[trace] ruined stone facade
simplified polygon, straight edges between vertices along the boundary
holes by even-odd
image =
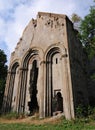
[[[39,117],[42,118],[53,115],[53,110],[52,106],[53,102],[53,97],[59,92],[61,93],[63,100],[63,112],[66,118],[67,119],[71,119],[75,117],[75,108],[78,104],[83,103],[88,104],[88,97],[86,85],[86,74],[84,69],[85,65],[82,47],[77,37],[77,33],[73,28],[73,23],[69,20],[67,16],[59,14],[45,13],[39,12],[35,21],[33,18],[25,29],[22,36],[16,46],[15,50],[11,55],[10,63],[8,72],[5,92],[3,104],[3,112],[17,111],[19,113],[32,113],[35,111],[39,111]]]

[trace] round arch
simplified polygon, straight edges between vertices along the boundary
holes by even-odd
[[[19,112],[23,112],[27,109],[25,108],[26,106],[26,102],[27,98],[26,93],[27,93],[27,89],[30,83],[27,83],[31,81],[30,80],[29,78],[31,77],[30,73],[31,69],[35,69],[36,72],[37,68],[37,64],[35,64],[35,61],[41,61],[43,58],[43,50],[40,48],[32,47],[32,48],[28,50],[26,54],[24,56],[22,60],[21,67],[21,73],[20,82],[21,80],[20,85],[20,90],[19,105]],[[32,65],[30,69],[29,65],[31,61],[31,65]],[[23,89],[23,93],[22,91]],[[36,76],[37,78],[37,75]]]
[[[43,60],[44,53],[42,49],[41,48],[33,47],[29,49],[24,56],[22,60],[21,66],[24,68],[28,68],[28,63],[30,59],[36,57],[34,58],[39,57],[40,60]]]
[[[46,110],[46,116],[50,116],[53,115],[53,105],[52,107],[53,102],[52,102],[54,94],[58,91],[62,92],[60,91],[62,91],[62,83],[61,83],[60,82],[62,82],[62,77],[63,77],[62,71],[61,71],[63,66],[62,61],[62,57],[66,57],[67,56],[67,52],[65,47],[64,46],[64,45],[59,44],[55,44],[51,46],[47,49],[45,57],[46,61],[46,93],[45,91],[46,97],[46,106],[45,104]],[[55,85],[54,86],[54,81],[55,83],[56,84],[57,82],[56,81],[57,79],[54,79],[57,77],[58,78],[59,82],[59,84],[61,84],[61,86],[61,87],[57,87],[57,85]],[[59,77],[57,74],[59,74],[60,73]],[[63,103],[62,101],[62,105],[63,107]]]
[[[13,61],[10,65],[9,72],[14,71],[15,71],[18,66],[20,66],[19,60],[17,59]]]
[[[12,101],[14,93],[13,95],[14,91],[14,89],[19,87],[16,85],[16,82],[19,82],[15,80],[17,79],[17,72],[19,65],[19,64],[18,60],[15,60],[12,64],[11,62],[11,66],[10,66],[8,75],[7,79],[8,81],[7,86],[8,90],[6,90],[7,92],[7,100],[6,107],[7,105],[6,109],[7,107],[7,111],[11,111],[12,109],[12,105],[13,101]],[[16,96],[17,96],[17,95],[16,94]]]
[[[47,57],[48,57],[53,54],[55,53],[59,53],[63,56],[66,56],[67,55],[67,51],[66,47],[62,44],[61,43],[58,43],[54,44],[48,47],[45,53],[44,58],[46,61]]]

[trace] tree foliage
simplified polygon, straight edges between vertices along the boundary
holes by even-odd
[[[7,64],[6,66],[7,59],[5,54],[3,50],[0,49],[0,109],[2,105],[3,96],[5,87],[5,83],[7,72]]]
[[[82,19],[81,18],[78,14],[74,13],[71,15],[71,21],[73,22],[74,28],[75,29],[79,31],[80,29],[80,24]]]
[[[71,19],[73,23],[77,23],[81,21],[81,17],[79,16],[75,13],[73,13],[71,17]]]
[[[80,27],[80,37],[83,44],[88,55],[88,58],[93,58],[95,55],[95,6],[92,6],[90,9],[90,13],[86,16],[85,17],[82,21]]]

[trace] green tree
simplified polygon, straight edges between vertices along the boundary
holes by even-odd
[[[90,13],[86,16],[85,17],[82,21],[80,27],[80,38],[87,53],[89,59],[93,58],[95,55],[95,6],[92,6],[90,9]]]
[[[3,98],[5,87],[6,78],[7,72],[7,64],[6,66],[7,59],[5,54],[3,50],[0,49],[0,108],[1,110]]]
[[[95,85],[95,62],[94,63],[95,59],[95,0],[94,1],[94,2],[93,6],[90,7],[89,14],[85,16],[83,20],[81,21],[80,30],[80,39],[83,45],[83,46],[88,58],[88,62],[89,60],[88,65],[87,63],[89,70],[88,68],[89,79],[88,77],[89,83],[89,85],[92,87],[94,87]]]
[[[80,16],[75,13],[74,12],[71,16],[71,21],[72,21],[74,25],[74,29],[78,30],[79,32],[80,30],[80,26],[81,20],[82,20]]]
[[[81,17],[79,16],[75,13],[73,13],[71,17],[71,19],[73,23],[77,23],[81,21]]]

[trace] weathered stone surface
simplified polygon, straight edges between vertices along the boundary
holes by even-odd
[[[78,105],[79,103],[88,104],[88,98],[86,82],[86,75],[84,71],[84,65],[83,58],[84,56],[82,48],[76,35],[76,31],[73,29],[73,25],[67,16],[59,14],[47,13],[39,12],[35,21],[33,18],[25,29],[22,36],[19,41],[14,51],[11,56],[9,69],[10,73],[8,74],[3,105],[3,112],[13,111],[17,111],[19,113],[26,112],[24,113],[32,114],[36,112],[40,112],[39,113],[40,118],[53,115],[52,104],[53,97],[57,95],[58,92],[60,92],[62,96],[63,100],[63,111],[66,119],[71,119],[75,117],[74,107]]]

